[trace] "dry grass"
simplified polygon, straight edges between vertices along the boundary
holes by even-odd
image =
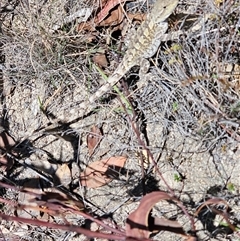
[[[118,110],[121,105],[113,93],[109,93],[95,103],[97,111],[90,113],[79,109],[78,105],[99,88],[104,82],[92,59],[95,54],[104,50],[111,64],[104,71],[111,73],[115,63],[120,57],[116,57],[121,45],[119,40],[106,44],[111,27],[99,28],[94,34],[98,36],[91,42],[92,32],[76,32],[77,23],[73,21],[58,28],[64,20],[66,15],[81,10],[97,9],[96,2],[69,0],[67,12],[65,1],[33,1],[0,2],[0,77],[2,93],[1,112],[2,125],[18,142],[17,147],[21,154],[9,173],[2,171],[0,180],[19,186],[25,185],[27,179],[43,179],[41,186],[49,189],[53,184],[51,179],[59,164],[68,163],[71,170],[74,170],[72,182],[67,190],[90,202],[94,214],[109,215],[119,226],[123,227],[128,214],[135,209],[139,200],[145,192],[150,192],[157,189],[169,191],[160,177],[152,168],[146,168],[143,181],[142,165],[140,160],[142,144],[132,124],[130,115],[123,110]],[[131,100],[136,111],[137,130],[141,132],[140,136],[156,160],[158,168],[169,185],[184,203],[188,211],[192,214],[196,208],[204,199],[215,196],[223,198],[228,201],[233,210],[231,218],[239,225],[239,205],[240,109],[240,6],[238,1],[224,1],[203,0],[203,1],[181,2],[177,8],[177,15],[171,19],[171,31],[182,29],[184,33],[171,41],[163,42],[158,52],[151,61],[151,74],[155,77],[150,79],[139,88],[136,68],[127,74],[128,90],[121,89],[124,95],[131,95]],[[127,172],[109,184],[97,189],[82,188],[78,186],[78,174],[89,162],[114,155],[126,155],[129,159],[125,167]],[[84,240],[83,236],[72,233],[2,221],[1,228],[5,238],[21,237],[24,240]],[[199,240],[237,240],[236,233],[227,233],[204,216],[196,220]],[[86,141],[86,136],[93,125],[101,127],[105,136],[93,156],[89,156]],[[188,225],[181,212],[162,207],[155,212],[177,217],[188,230]],[[17,200],[19,192],[1,188],[1,196],[7,199]],[[187,10],[192,14],[191,18],[199,19],[192,24],[199,27],[195,32],[190,31],[188,17],[180,15]],[[165,231],[154,239],[177,240]],[[83,222],[82,218],[69,215],[68,221],[79,225]],[[14,210],[4,204],[1,211],[7,214],[14,214]],[[63,223],[63,219],[51,221]]]

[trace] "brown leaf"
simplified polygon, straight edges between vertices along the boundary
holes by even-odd
[[[5,150],[10,150],[16,143],[11,136],[6,133],[8,132],[3,131],[0,135],[0,147]]]
[[[147,15],[146,13],[137,13],[131,14],[133,13],[128,13],[127,16],[130,20],[133,20],[141,22],[145,20]]]
[[[110,26],[119,25],[123,20],[125,15],[124,14],[122,7],[119,6],[118,8],[114,10],[110,13],[109,17],[108,17],[99,23],[98,26],[105,26],[103,27]]]
[[[97,65],[101,67],[106,67],[108,66],[108,62],[105,54],[99,53],[98,53],[94,55],[92,59],[93,59],[93,62]]]
[[[111,9],[112,9],[121,2],[125,2],[127,0],[110,0],[98,14],[95,18],[96,19],[91,19],[87,22],[78,23],[80,24],[77,27],[77,31],[80,32],[83,30],[91,31],[95,31],[95,27],[98,26],[112,26],[117,25],[121,23],[124,17],[123,9],[122,6],[120,6],[115,9],[111,11]]]
[[[168,231],[169,229],[171,232],[171,228],[174,228],[179,229],[180,233],[182,229],[182,227],[178,222],[173,220],[169,220],[165,218],[160,218],[156,217],[155,216],[154,221],[151,226],[151,231],[154,232],[159,232],[160,230],[164,230]]]
[[[7,132],[3,131],[4,132],[0,133],[0,150],[1,148],[0,155],[0,164],[1,162],[4,166],[3,170],[7,169],[8,171],[13,166],[14,162],[13,158],[7,157],[6,153],[7,151],[11,151],[12,147],[13,147],[17,144],[16,143],[13,138],[9,135],[8,134]],[[12,154],[17,154],[13,152],[12,152]]]
[[[57,185],[62,184],[60,185],[68,186],[71,182],[72,179],[71,172],[67,164],[65,163],[61,165],[57,170],[54,177],[54,184]]]
[[[125,3],[127,1],[125,0],[111,0],[107,2],[103,8],[97,15],[95,19],[95,23],[98,24],[102,22],[108,15],[110,13],[110,17],[112,20],[108,20],[108,22],[113,22],[113,16],[112,18],[111,16],[112,14],[115,15],[117,13],[115,12],[114,14],[112,13],[117,10],[118,13],[119,9],[123,9],[122,8],[121,6],[114,10],[111,13],[109,12],[117,5],[121,3]],[[107,26],[105,25],[100,25],[103,26]],[[115,22],[117,19],[114,20]],[[123,11],[121,10],[120,10],[121,12]]]
[[[84,205],[82,201],[73,199],[72,197],[64,193],[59,191],[60,190],[56,190],[52,192],[46,192],[42,193],[40,197],[32,199],[32,202],[34,202],[38,204],[40,206],[44,206],[50,208],[48,209],[57,210],[61,209],[59,207],[59,206],[64,207],[69,207],[78,210],[82,210],[84,209]]]
[[[90,133],[87,136],[87,143],[90,156],[91,155],[92,155],[95,149],[98,145],[100,142],[102,138],[102,134],[100,129],[98,127],[94,126],[91,129]]]
[[[126,1],[133,1],[131,0],[110,0],[106,3],[104,2],[107,2],[102,0],[101,5],[104,6],[94,19],[90,19],[90,20],[86,22],[82,22],[78,24],[77,29],[78,32],[85,31],[96,32],[96,26],[105,26],[103,27],[110,26],[114,26],[112,30],[113,31],[122,30],[124,24],[123,22],[126,13],[124,12],[123,7]],[[134,20],[142,22],[142,21],[146,19],[146,14],[138,13],[127,13],[127,17],[128,21],[130,20]],[[97,36],[92,36],[91,39],[96,37]]]
[[[92,32],[96,30],[94,24],[95,23],[91,20],[87,22],[82,22],[78,24],[77,29],[78,32],[86,31],[90,31]],[[91,40],[96,38],[92,36],[88,38],[88,42],[92,42],[93,41]]]
[[[123,29],[124,22],[123,21],[125,18],[126,13],[124,12],[123,7],[126,1],[133,1],[131,0],[110,0],[104,5],[105,1],[102,1],[103,8],[97,15],[94,19],[91,19],[87,22],[83,22],[79,23],[77,27],[77,31],[80,32],[84,30],[87,31],[95,32],[95,34],[97,34],[95,26],[105,27],[108,26],[112,26],[112,32]],[[127,13],[127,17],[128,21],[130,20],[134,20],[142,22],[146,18],[146,14],[138,13],[133,14],[129,13]],[[97,37],[92,35],[91,39],[95,39]]]
[[[185,233],[183,229],[180,224],[176,221],[165,220],[157,218],[157,219],[152,218],[153,220],[150,224],[149,221],[149,214],[153,206],[158,202],[162,200],[172,200],[177,202],[177,199],[171,196],[164,192],[157,191],[148,194],[143,197],[137,209],[129,215],[126,224],[126,234],[128,237],[132,237],[140,239],[144,238],[148,238],[151,233],[150,229],[151,230],[159,231],[162,230],[166,230],[180,234],[185,235]]]
[[[192,236],[189,237],[183,241],[197,241],[197,238]]]
[[[116,157],[112,157],[98,161],[96,161],[87,166],[87,167],[84,172],[83,171],[80,175],[80,181],[82,186],[86,186],[92,188],[96,188],[104,185],[108,183],[118,174],[120,170],[124,165],[126,161],[127,158],[122,156],[118,156]]]

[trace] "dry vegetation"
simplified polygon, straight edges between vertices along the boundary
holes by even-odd
[[[171,202],[159,202],[152,211],[152,216],[161,216],[179,222],[187,234],[194,233],[199,240],[239,240],[240,214],[239,203],[240,139],[240,4],[238,0],[213,0],[181,1],[169,20],[170,26],[169,33],[181,30],[181,34],[172,35],[168,41],[163,41],[158,52],[151,61],[151,77],[143,83],[138,78],[138,67],[134,67],[118,87],[122,95],[131,103],[131,107],[126,107],[115,91],[108,93],[87,110],[78,109],[78,105],[99,88],[104,82],[103,75],[110,75],[121,60],[126,48],[123,44],[128,37],[123,34],[139,24],[152,1],[126,2],[123,9],[118,3],[101,10],[106,1],[48,0],[44,1],[30,0],[1,0],[0,5],[0,35],[1,137],[0,142],[1,154],[1,211],[0,240],[91,240],[83,236],[84,230],[96,231],[96,239],[100,241],[99,233],[119,235],[119,240],[125,240],[124,231],[126,219],[138,206],[143,196],[157,190],[165,191],[172,199],[174,195],[181,203],[179,209]],[[79,178],[90,163],[119,156],[126,157],[123,167],[108,175],[105,185],[86,184]],[[183,240],[181,236],[163,230],[151,238],[157,240]],[[197,208],[206,200],[215,200],[204,208],[194,217]],[[90,222],[91,216],[99,220],[98,224]]]

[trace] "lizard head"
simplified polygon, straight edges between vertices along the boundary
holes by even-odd
[[[169,17],[176,7],[179,1],[180,0],[156,0],[156,1],[151,12],[152,17],[155,18],[156,23],[158,23],[162,22]]]

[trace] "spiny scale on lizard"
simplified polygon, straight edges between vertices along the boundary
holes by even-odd
[[[81,103],[79,107],[83,109],[87,108],[88,106],[102,96],[112,88],[132,67],[136,65],[140,65],[142,59],[152,57],[156,52],[161,42],[161,38],[166,31],[168,27],[167,22],[164,22],[174,10],[178,4],[178,0],[156,0],[156,1],[151,11],[147,16],[146,20],[141,24],[133,36],[131,37],[129,45],[127,50],[122,61],[112,75],[108,79],[106,84],[101,87],[87,100]]]

